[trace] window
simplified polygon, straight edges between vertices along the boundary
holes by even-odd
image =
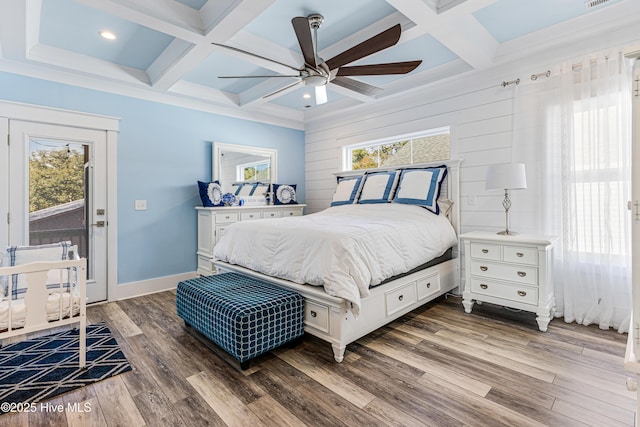
[[[347,146],[343,148],[344,161],[343,166],[344,170],[357,170],[393,166],[416,164],[441,160],[446,160],[450,158],[450,130],[448,126],[417,133]]]
[[[270,181],[270,162],[268,159],[260,161],[242,164],[236,166],[236,181]]]

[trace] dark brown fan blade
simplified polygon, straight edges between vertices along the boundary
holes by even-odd
[[[387,48],[396,44],[400,38],[401,32],[401,28],[400,23],[371,38],[326,61],[326,64],[330,70],[333,70]]]
[[[247,78],[280,78],[284,77],[289,78],[298,78],[301,76],[299,75],[251,75],[249,76],[218,76],[218,78],[225,79]]]
[[[376,64],[357,66],[348,66],[340,67],[337,76],[355,76],[378,75],[401,74],[406,74],[412,71],[420,65],[422,61],[417,59],[416,61],[400,62],[392,63]]]
[[[300,71],[300,70],[287,64],[259,55],[237,48],[216,43],[211,42],[213,43],[210,44],[221,47],[238,52],[251,56],[264,60],[281,65],[288,68],[292,69],[296,71]]]
[[[354,91],[368,96],[374,96],[384,91],[381,88],[346,77],[337,77],[330,81],[337,85]]]
[[[306,64],[316,68],[317,66],[311,31],[308,18],[304,17],[294,17],[291,21],[302,53]]]

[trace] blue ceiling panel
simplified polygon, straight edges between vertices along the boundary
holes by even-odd
[[[600,6],[589,9],[585,8],[585,0],[537,0],[533,1],[513,0],[499,0],[494,3],[477,11],[473,15],[493,36],[500,43],[515,39],[526,34],[546,28],[601,9],[609,6],[622,0],[611,0]]]
[[[200,10],[207,2],[207,0],[174,0],[177,1],[177,2],[196,10]]]
[[[40,42],[47,45],[118,64],[142,70],[146,70],[172,41],[173,37],[167,35],[75,2],[70,0],[42,0],[42,17],[40,27]],[[116,35],[117,40],[107,40],[101,37],[98,32],[108,30]]]

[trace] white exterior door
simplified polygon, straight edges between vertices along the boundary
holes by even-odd
[[[6,123],[9,137],[8,166],[0,170],[6,171],[5,186],[8,190],[8,229],[0,245],[35,245],[70,240],[77,245],[80,256],[87,258],[87,294],[88,302],[107,300],[107,232],[108,220],[107,191],[107,131],[8,119]]]

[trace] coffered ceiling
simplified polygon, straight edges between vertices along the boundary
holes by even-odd
[[[639,25],[640,0],[591,0],[596,6],[590,8],[584,0],[154,0],[1,0],[0,5],[0,70],[146,99],[303,129],[305,120],[389,97],[465,73],[482,70],[553,47],[564,39],[569,42],[578,35],[603,36],[621,26]],[[352,79],[383,89],[375,94],[366,95],[332,83],[327,85],[327,103],[316,105],[314,88],[292,77],[230,78],[224,79],[219,76],[268,76],[292,73],[292,69],[301,69],[305,64],[291,21],[292,17],[312,15],[321,14],[325,20],[317,32],[317,49],[319,58],[330,58],[397,24],[401,24],[402,32],[397,44],[347,65],[360,65],[421,60],[421,64],[408,74],[357,76]],[[116,39],[110,41],[99,34],[103,31],[112,32]],[[218,46],[211,43],[233,47],[254,55]]]

